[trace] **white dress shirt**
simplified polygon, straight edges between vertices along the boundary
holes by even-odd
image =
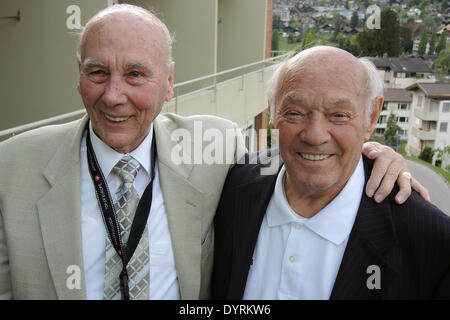
[[[261,226],[253,256],[253,263],[250,268],[243,299],[321,299],[329,299],[356,216],[365,182],[362,158],[361,157],[356,169],[341,192],[324,208],[311,218],[304,218],[296,214],[289,205],[284,192],[283,179],[285,172],[284,165],[278,175],[274,191]]]
[[[85,278],[86,282],[87,299],[102,299],[104,290],[105,258],[105,248],[107,233],[97,201],[87,162],[86,145],[86,132],[81,142],[81,195],[82,241]],[[147,223],[149,238],[150,275],[150,299],[181,299],[168,223],[159,181],[158,165],[156,160],[153,188],[152,203]],[[92,145],[101,169],[106,179],[112,200],[121,183],[120,177],[111,172],[116,163],[125,155],[117,152],[105,144],[102,140],[97,137],[89,123],[90,134]],[[134,182],[134,186],[140,198],[150,181],[151,147],[153,132],[153,124],[149,133],[143,142],[129,154],[141,164]]]

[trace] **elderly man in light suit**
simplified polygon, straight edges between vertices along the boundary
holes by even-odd
[[[40,128],[12,138],[0,144],[0,298],[33,299],[118,299],[127,297],[131,299],[206,299],[210,297],[210,280],[212,269],[214,231],[212,222],[224,181],[231,165],[245,152],[243,141],[234,123],[217,117],[205,116],[182,117],[172,114],[159,115],[163,104],[173,97],[174,64],[171,59],[171,38],[165,25],[147,10],[129,5],[118,5],[101,11],[88,22],[82,34],[78,59],[80,76],[78,88],[88,114],[83,119],[66,124]],[[237,132],[226,141],[227,150],[233,150],[232,160],[221,164],[175,164],[172,158],[177,142],[171,139],[172,133],[179,128],[193,133],[195,120],[201,122],[204,130],[211,128],[220,130],[224,135],[226,130]],[[152,189],[151,206],[147,211],[148,217],[124,276],[120,258],[126,256],[127,244],[126,239],[133,231],[133,226],[124,227],[117,211],[123,211],[124,216],[139,209],[137,202],[144,197],[148,184]],[[369,146],[366,153],[377,153],[381,159],[372,184],[377,187],[383,176],[387,174],[378,193],[386,195],[390,191],[399,172],[406,169],[404,161],[387,148]],[[101,201],[105,195],[98,186],[99,181],[104,181],[117,215],[115,219],[108,219]],[[410,186],[405,178],[399,177],[403,197],[410,195]],[[134,165],[131,181],[127,180],[119,173]],[[123,243],[113,236],[114,224],[106,224],[114,220]],[[88,160],[88,148],[98,161]],[[100,174],[93,174],[93,163],[97,164]],[[156,159],[150,153],[156,143]]]

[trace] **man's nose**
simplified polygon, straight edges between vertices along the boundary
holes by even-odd
[[[108,106],[113,107],[117,105],[126,103],[127,99],[124,90],[125,85],[120,77],[116,76],[111,76],[105,88],[105,91],[102,97],[103,102]]]
[[[329,124],[325,116],[321,114],[313,113],[309,117],[305,123],[304,129],[300,132],[300,136],[303,142],[312,145],[320,145],[326,143],[330,138],[329,128]]]

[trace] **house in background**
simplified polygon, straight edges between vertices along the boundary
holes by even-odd
[[[404,89],[390,88],[384,88],[384,99],[383,108],[377,123],[375,127],[375,135],[379,136],[384,135],[387,124],[388,118],[392,112],[396,117],[397,125],[402,129],[398,133],[400,140],[406,141],[408,137],[408,133],[410,125],[410,117],[412,97],[412,93]]]
[[[433,72],[427,64],[420,58],[405,57],[391,58],[384,56],[383,58],[373,57],[366,57],[374,63],[380,75],[384,81],[385,87],[390,88],[405,88],[416,82],[427,82],[434,83],[436,80]]]
[[[428,146],[434,149],[442,149],[446,146],[450,145],[450,130],[449,126],[450,120],[450,84],[446,83],[415,83],[405,89],[412,91],[413,95],[411,112],[409,121],[411,126],[408,135],[408,142],[406,148],[406,152],[413,156],[418,156],[423,149]],[[443,169],[450,163],[450,159],[447,158],[440,164]],[[433,159],[433,164],[436,164],[436,154]]]

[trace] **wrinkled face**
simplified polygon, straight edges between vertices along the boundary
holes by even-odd
[[[308,194],[319,195],[323,193],[330,194],[337,194],[343,187],[353,172],[361,155],[362,145],[370,136],[373,125],[365,129],[365,108],[367,99],[365,85],[365,74],[334,61],[329,63],[322,61],[318,63],[307,63],[300,73],[283,84],[277,97],[277,109],[274,125],[279,131],[279,149],[285,164],[287,174],[285,183],[295,185],[297,190],[301,190]]]
[[[90,118],[94,132],[103,141],[112,148],[121,153],[127,153],[135,149],[141,143],[148,133],[152,122],[161,110],[163,103],[170,100],[173,95],[173,79],[174,65],[167,62],[167,47],[164,34],[159,26],[139,16],[123,14],[116,14],[101,20],[91,27],[87,35],[79,66],[80,74],[78,89]]]

